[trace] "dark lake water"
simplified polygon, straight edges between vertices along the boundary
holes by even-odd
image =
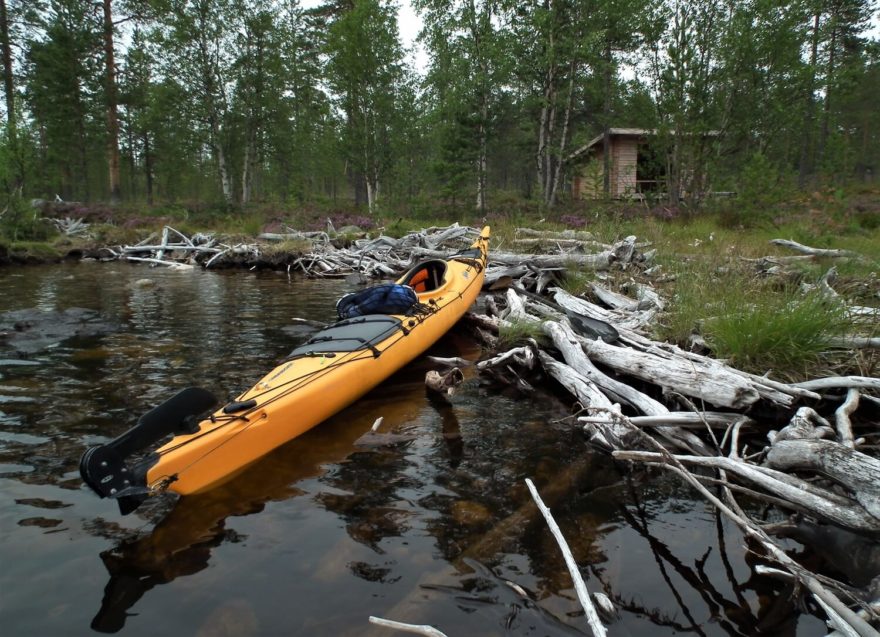
[[[369,615],[437,627],[448,635],[573,635],[590,633],[559,551],[523,482],[532,477],[564,533],[591,590],[604,590],[620,610],[608,623],[610,635],[825,635],[822,621],[800,613],[787,585],[755,575],[741,534],[671,476],[625,477],[607,457],[588,448],[579,428],[561,421],[571,406],[547,392],[532,400],[508,397],[470,373],[449,406],[429,401],[422,384],[428,361],[414,362],[354,405],[260,461],[228,483],[208,493],[180,499],[156,498],[130,516],[120,516],[113,502],[99,499],[80,483],[77,460],[86,447],[120,434],[146,411],[185,386],[201,385],[225,400],[254,383],[305,336],[290,327],[294,317],[330,322],[336,298],[352,287],[343,282],[307,280],[282,273],[175,271],[122,264],[83,263],[0,270],[0,313],[35,308],[50,317],[70,308],[91,309],[104,324],[102,333],[34,345],[24,358],[0,343],[0,628],[3,635],[88,635],[98,631],[134,635],[395,635],[368,623]],[[464,331],[454,330],[431,350],[434,355],[478,358],[480,350]],[[410,435],[406,442],[367,449],[354,444],[381,415],[383,431]]]

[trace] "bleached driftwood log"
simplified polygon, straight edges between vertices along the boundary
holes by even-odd
[[[390,620],[374,616],[369,616],[369,623],[399,631],[431,637],[446,637],[445,633],[429,625],[418,625]]]
[[[275,233],[269,232],[261,233],[256,237],[260,240],[271,241],[283,241],[300,240],[319,241],[326,244],[330,242],[330,237],[325,231],[299,231],[291,229],[287,232],[283,233]]]
[[[549,509],[542,500],[531,479],[526,479],[526,483],[532,497],[548,525],[563,555],[565,563],[572,578],[577,596],[585,613],[589,627],[595,637],[606,637],[607,632],[598,615],[571,551]]]
[[[861,532],[880,533],[880,521],[869,513],[853,499],[837,495],[830,491],[818,488],[803,480],[791,476],[783,471],[754,465],[742,461],[720,456],[714,457],[675,455],[675,460],[683,464],[723,470],[779,497],[773,500],[774,503],[785,502],[793,509],[805,513],[814,514],[832,523]],[[656,452],[622,450],[612,452],[614,458],[654,464],[664,464],[664,455]],[[754,497],[760,497],[757,491]]]
[[[639,309],[639,302],[624,295],[613,291],[595,283],[591,283],[590,288],[593,294],[603,303],[616,310],[620,310],[624,312],[631,312]]]
[[[880,461],[868,455],[832,441],[813,439],[776,441],[770,448],[766,461],[767,466],[781,471],[806,470],[818,473],[845,487],[852,493],[854,498],[870,515],[874,516],[876,529],[880,531]]]
[[[785,247],[812,257],[839,258],[863,258],[857,253],[849,250],[835,249],[823,249],[810,247],[791,240],[781,239],[774,239],[769,242],[778,246]]]
[[[558,232],[546,230],[539,230],[521,227],[517,227],[514,232],[517,236],[522,235],[528,237],[554,240],[559,239],[569,239],[581,241],[591,241],[595,240],[595,236],[590,231],[565,230]]]
[[[793,383],[792,386],[804,389],[813,390],[822,390],[844,388],[852,388],[869,389],[880,391],[880,378],[867,377],[861,376],[841,376],[837,377],[829,377]]]
[[[90,224],[86,223],[85,218],[73,218],[69,217],[61,218],[47,218],[45,217],[41,220],[47,221],[56,227],[59,232],[68,236],[88,236],[89,228]]]
[[[191,270],[194,266],[190,264],[173,261],[169,261],[155,258],[145,258],[129,256],[125,258],[130,261],[149,263],[156,265],[161,265],[166,266],[172,269],[183,270]]]
[[[850,416],[858,409],[860,398],[860,392],[856,389],[852,388],[848,390],[846,398],[839,408],[835,411],[835,421],[838,438],[841,444],[850,448],[855,447]]]
[[[665,415],[643,416],[630,416],[629,421],[634,425],[640,427],[652,427],[660,425],[665,425],[696,429],[704,429],[708,426],[725,429],[739,422],[746,426],[754,426],[755,422],[736,413],[718,412],[683,412],[669,412]],[[584,423],[604,422],[604,418],[592,416],[580,416],[577,421]]]
[[[662,465],[681,476],[707,500],[711,503],[724,515],[738,526],[745,535],[762,546],[769,556],[785,568],[809,591],[825,610],[833,627],[847,634],[862,637],[876,637],[877,631],[860,615],[847,606],[812,573],[799,564],[786,553],[756,524],[743,514],[741,509],[728,492],[728,503],[723,502],[705,487],[698,478],[687,470],[677,456],[673,456],[663,451],[656,455],[662,459]],[[701,458],[700,461],[724,461],[730,458],[719,458],[713,459]],[[628,452],[618,452],[619,456]]]
[[[476,364],[476,368],[481,371],[493,367],[497,366],[512,360],[520,367],[530,369],[534,366],[535,355],[533,346],[523,346],[511,349],[503,353],[489,359],[481,361]]]
[[[495,280],[504,287],[505,320],[540,322],[553,347],[537,352],[543,370],[569,392],[582,411],[576,418],[594,443],[613,450],[615,458],[669,467],[687,479],[720,486],[732,504],[730,510],[760,543],[769,541],[734,501],[732,493],[743,493],[779,508],[864,534],[880,534],[880,519],[871,508],[880,505],[876,484],[880,484],[880,461],[853,449],[863,443],[852,429],[865,425],[855,417],[860,404],[880,405],[873,395],[880,391],[880,378],[847,377],[789,384],[737,370],[721,361],[650,339],[648,328],[665,301],[652,288],[631,280],[628,297],[604,285],[593,285],[593,295],[608,308],[551,288],[555,303],[546,303],[521,289],[537,289],[538,266],[531,262],[528,272],[507,274]],[[872,627],[825,588],[822,579],[797,566],[775,546],[766,547],[813,594],[838,627],[847,634],[875,634]],[[566,315],[584,316],[613,325],[620,337],[612,344],[584,337],[572,330]],[[814,449],[825,444],[830,451],[821,455],[800,450],[795,458],[809,453],[813,464],[799,462],[776,469],[755,462],[780,462],[781,452],[795,448]],[[774,426],[765,419],[784,412],[795,412],[787,426],[769,434],[773,445],[762,450],[761,434]],[[623,416],[620,408],[646,415],[632,417],[648,436],[642,439],[633,433],[633,423]],[[682,455],[644,451],[646,438],[656,445],[683,450]],[[670,403],[688,406],[693,412],[671,414]],[[686,429],[692,440],[669,435],[668,429]],[[703,467],[699,479],[685,471],[684,465]],[[833,424],[813,410],[813,405],[821,405],[827,417],[834,413]],[[502,365],[518,366],[516,357],[509,356]],[[695,438],[699,451],[687,445]],[[862,484],[853,475],[866,475]],[[748,409],[753,418],[742,415]]]
[[[551,338],[554,345],[561,353],[566,363],[583,376],[593,382],[616,401],[622,402],[631,406],[646,415],[662,416],[668,413],[668,409],[657,401],[627,384],[612,378],[599,370],[586,354],[581,346],[581,340],[566,323],[560,322],[548,321],[543,324],[543,329]]]
[[[563,290],[557,288],[553,290],[555,302],[570,311],[611,323],[620,332],[623,343],[635,350],[648,353],[658,358],[683,361],[693,363],[696,369],[705,370],[717,369],[723,374],[731,374],[746,379],[749,387],[763,399],[771,401],[783,407],[791,406],[797,398],[819,399],[818,395],[811,391],[811,388],[800,385],[787,385],[740,371],[712,358],[684,350],[673,345],[653,341],[638,332],[618,313],[606,310],[584,300],[569,294]],[[684,391],[680,392],[686,395],[694,395]]]

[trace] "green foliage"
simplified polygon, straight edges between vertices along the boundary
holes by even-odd
[[[11,243],[8,248],[10,254],[18,257],[24,260],[35,260],[39,262],[55,260],[62,256],[61,252],[55,247],[44,241],[38,239],[31,241],[16,241]]]
[[[222,224],[224,232],[231,234],[239,234],[248,237],[253,237],[259,234],[262,229],[262,219],[253,215],[228,215]]]
[[[747,286],[741,289],[729,291],[716,305],[717,316],[709,318],[705,323],[706,338],[715,355],[728,360],[737,368],[758,373],[772,372],[777,375],[802,375],[821,360],[821,355],[827,350],[829,337],[844,333],[848,324],[841,305],[823,298],[816,294],[805,296],[797,289],[774,290],[763,287]]]
[[[699,333],[699,326],[704,319],[716,311],[712,305],[721,293],[731,290],[730,281],[740,277],[732,276],[724,277],[720,259],[702,256],[691,259],[685,263],[674,262],[670,264],[676,276],[673,287],[670,292],[671,300],[670,306],[656,326],[657,336],[662,340],[667,340],[687,348],[691,336]]]
[[[547,337],[543,332],[540,323],[530,320],[514,320],[508,325],[502,325],[499,329],[499,343],[498,348],[502,350],[520,346],[528,344],[532,339],[542,345],[547,342]]]
[[[192,201],[221,215],[261,203],[332,210],[375,202],[375,214],[467,218],[509,213],[500,205],[540,211],[547,219],[564,206],[579,162],[569,155],[608,126],[656,129],[655,149],[665,182],[648,205],[664,203],[669,217],[705,211],[705,191],[736,190],[738,198],[718,204],[727,226],[759,226],[788,216],[795,171],[801,193],[876,182],[880,149],[880,45],[865,36],[873,4],[868,0],[780,4],[772,0],[681,2],[622,0],[610,3],[414,0],[425,27],[421,38],[429,68],[415,70],[398,37],[398,7],[389,0],[328,1],[307,7],[268,0],[164,0],[148,3],[114,2],[121,185],[124,201],[160,205]],[[82,0],[10,3],[11,81],[15,148],[0,152],[0,188],[7,194],[89,203],[108,199],[108,94],[100,12]],[[848,233],[877,224],[876,216],[847,215],[843,200],[837,222]],[[641,70],[636,78],[624,80],[619,68],[625,59]],[[593,186],[605,186],[596,170]],[[629,212],[614,220],[627,224]]]
[[[0,216],[0,236],[11,242],[32,241],[45,241],[56,234],[54,228],[40,217],[40,209],[31,205],[19,197],[12,196],[7,200],[5,209]]]
[[[775,165],[763,154],[759,152],[753,154],[742,167],[737,184],[737,194],[735,198],[720,202],[721,220],[726,227],[754,227],[771,220],[777,212],[777,207],[792,196],[792,189]]]
[[[590,283],[595,280],[595,272],[582,270],[575,267],[567,267],[563,278],[559,286],[569,293],[575,296],[581,296],[588,292],[590,288]]]

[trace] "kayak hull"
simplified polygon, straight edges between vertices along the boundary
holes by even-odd
[[[371,315],[338,323],[315,336],[235,400],[199,423],[195,433],[178,435],[156,451],[145,474],[145,483],[150,492],[169,490],[185,495],[206,491],[229,479],[272,450],[299,436],[349,405],[421,354],[449,330],[474,303],[482,286],[487,258],[489,231],[487,226],[470,250],[444,261],[433,261],[433,267],[443,269],[442,278],[429,288],[418,292],[417,312],[406,315]],[[354,348],[347,338],[335,338],[338,334],[348,337],[349,333],[366,335]],[[406,283],[420,266],[416,267],[398,281]]]

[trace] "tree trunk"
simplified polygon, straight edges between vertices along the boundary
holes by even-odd
[[[24,179],[22,162],[18,151],[14,85],[11,43],[8,28],[8,20],[6,4],[6,0],[0,0],[0,47],[2,51],[5,95],[7,111],[7,136],[10,153],[10,162],[11,176],[10,191],[20,193]]]
[[[550,105],[549,116],[547,123],[547,144],[544,159],[545,164],[544,175],[544,181],[542,185],[545,206],[549,201],[549,196],[550,186],[553,176],[554,165],[552,152],[549,150],[552,146],[555,132],[555,127],[557,111],[556,103],[558,92],[555,86],[552,89],[550,96],[551,101]]]
[[[814,97],[816,68],[818,55],[819,33],[820,19],[821,15],[818,11],[814,16],[811,48],[811,52],[807,90],[806,110],[804,120],[804,128],[799,165],[799,173],[798,180],[800,188],[805,188],[812,173],[812,139],[815,104],[815,95]]]
[[[781,471],[800,470],[811,470],[822,474],[851,490],[856,500],[874,517],[880,519],[880,460],[831,441],[799,439],[779,441],[773,444],[767,456],[767,466]]]
[[[820,134],[816,156],[817,156],[817,162],[821,168],[824,158],[827,141],[830,129],[831,98],[832,88],[832,84],[835,68],[835,49],[837,45],[837,18],[835,15],[832,19],[833,25],[830,36],[830,42],[828,46],[828,61],[823,104],[822,122],[820,130]]]
[[[559,145],[558,158],[555,166],[552,184],[547,201],[548,208],[552,208],[555,206],[558,187],[563,169],[563,165],[567,144],[570,119],[573,107],[574,85],[574,78],[576,70],[576,65],[574,61],[570,65],[569,74],[570,72],[568,94],[561,135]]]
[[[242,171],[241,198],[241,205],[244,206],[248,204],[251,197],[252,175],[252,166],[253,162],[252,157],[254,153],[254,142],[252,133],[248,132],[245,146]]]
[[[120,199],[120,181],[119,132],[117,109],[117,92],[116,88],[112,13],[111,0],[103,0],[103,33],[105,56],[106,78],[107,126],[108,137],[107,142],[107,149],[109,173],[109,186],[111,203],[118,203]]]
[[[480,106],[480,117],[478,129],[477,186],[476,201],[476,209],[480,214],[484,214],[486,209],[487,165],[487,145],[489,113],[488,94],[489,71],[482,44],[482,37],[478,26],[476,7],[474,1],[470,0],[470,29],[476,53],[477,60],[481,73],[479,94]],[[487,9],[486,23],[491,24],[491,11]]]
[[[486,184],[487,154],[486,130],[485,121],[481,121],[479,128],[479,147],[477,165],[477,185],[476,208],[481,214],[485,212],[486,205],[485,194]],[[486,111],[485,106],[482,111]]]
[[[552,77],[552,73],[548,71],[544,93],[544,102],[541,109],[538,137],[538,146],[536,156],[536,161],[537,181],[543,192],[545,182],[544,169],[544,158],[547,152],[548,141],[547,138],[547,127]]]
[[[365,177],[365,185],[367,197],[368,211],[371,216],[374,211],[375,199],[375,195],[372,183],[370,177]]]
[[[5,95],[7,111],[7,126],[10,131],[14,131],[15,127],[15,114],[14,91],[12,57],[7,15],[6,0],[0,0],[0,46],[2,50]]]
[[[604,92],[603,115],[603,194],[605,198],[611,198],[611,171],[612,167],[611,156],[610,126],[611,110],[611,50],[610,41],[606,45],[604,53],[604,75],[603,80]]]
[[[149,135],[145,132],[143,136],[144,158],[144,162],[146,189],[146,198],[148,206],[153,204],[153,169],[151,147],[149,137]]]
[[[221,186],[225,202],[228,204],[233,204],[233,194],[232,181],[227,163],[227,158],[222,143],[219,139],[215,139],[214,146],[215,153],[218,164],[218,168],[221,182]]]

